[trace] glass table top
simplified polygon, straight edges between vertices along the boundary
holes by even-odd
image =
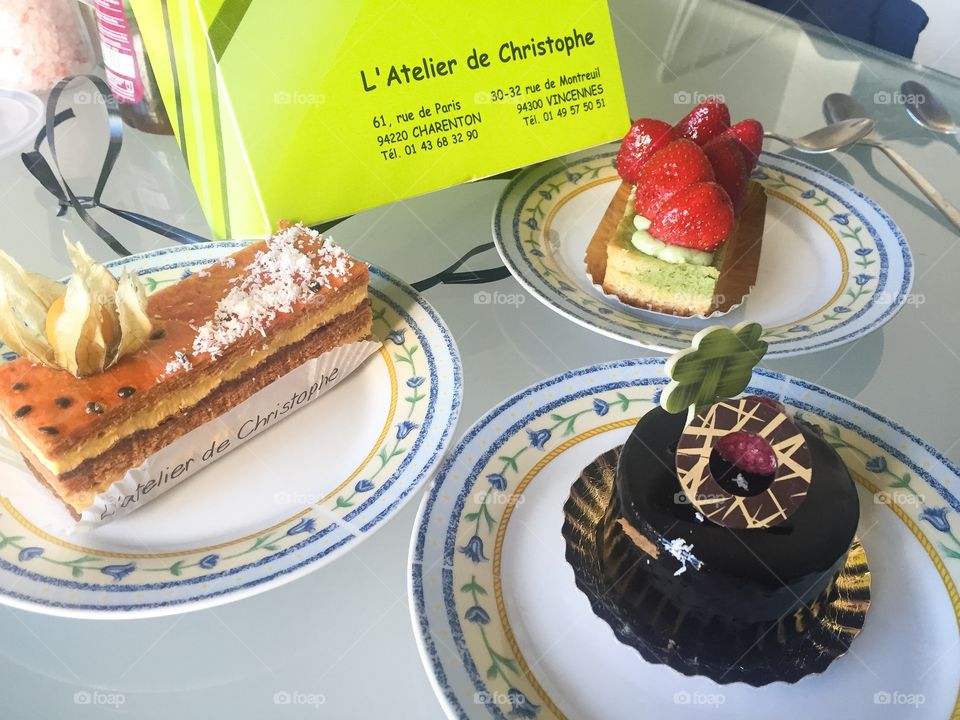
[[[443,717],[414,643],[407,598],[407,553],[418,502],[412,502],[385,528],[353,552],[317,572],[265,594],[219,608],[159,619],[113,622],[69,620],[0,607],[0,687],[4,689],[3,717],[96,717],[118,712],[139,718],[390,717]],[[960,80],[733,0],[613,0],[610,5],[631,115],[678,118],[706,95],[721,95],[740,117],[755,117],[781,134],[798,136],[824,124],[821,103],[829,92],[846,92],[857,98],[877,121],[878,131],[955,204],[960,204],[960,141],[933,134],[911,122],[896,92],[904,80],[921,80],[960,116]],[[960,286],[955,279],[960,262],[955,231],[883,155],[865,146],[844,153],[798,157],[846,180],[871,197],[894,218],[911,244],[917,273],[911,301],[886,327],[842,348],[765,364],[854,398],[912,430],[955,462],[960,462],[960,440],[953,416],[960,401]],[[520,305],[476,307],[470,287],[438,286],[425,293],[454,333],[463,360],[465,379],[459,434],[497,401],[536,381],[574,367],[650,353],[580,329],[531,298]],[[490,219],[506,180],[481,181],[361,213],[334,227],[333,237],[354,253],[412,282],[432,275],[490,236]],[[61,275],[68,267],[60,236],[65,229],[102,261],[113,257],[107,246],[96,244],[73,212],[58,219],[56,201],[29,176],[18,157],[0,158],[0,246],[35,271]],[[204,235],[208,232],[174,139],[126,130],[122,152],[104,196],[109,204],[149,215]],[[77,194],[92,192],[106,143],[100,108],[86,104],[80,89],[72,99],[79,117],[57,133],[62,167]],[[97,210],[102,223],[136,252],[166,246],[169,241]],[[492,251],[471,260],[468,269],[500,264]],[[510,277],[492,287],[512,294],[524,290]]]

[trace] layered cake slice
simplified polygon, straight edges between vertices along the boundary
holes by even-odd
[[[759,261],[767,198],[761,186],[749,180],[761,149],[763,130],[759,123],[751,119],[731,126],[729,112],[722,102],[708,101],[699,105],[675,127],[656,119],[638,119],[623,140],[616,162],[622,182],[586,252],[586,268],[594,283],[623,302],[636,307],[681,316],[703,315],[726,311],[740,303],[755,281]]]
[[[76,519],[104,489],[184,434],[219,416],[306,361],[336,347],[370,337],[371,329],[367,266],[314,231],[298,226],[283,227],[276,236],[253,244],[145,298],[132,278],[122,277],[119,288],[129,287],[126,304],[110,295],[99,298],[75,290],[93,277],[103,282],[102,269],[91,262],[80,264],[61,301],[43,295],[57,290],[29,275],[22,296],[30,302],[48,303],[45,344],[42,331],[12,339],[8,322],[3,340],[26,356],[0,367],[0,414],[9,436],[37,478],[61,500]],[[32,317],[18,318],[28,330],[40,312],[34,308]],[[4,275],[8,298],[13,281],[9,272]],[[69,331],[73,324],[79,327],[77,339]]]

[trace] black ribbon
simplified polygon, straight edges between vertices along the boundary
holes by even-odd
[[[22,153],[21,158],[26,168],[42,186],[56,198],[59,204],[58,217],[64,215],[70,208],[74,209],[87,226],[115,252],[122,256],[131,255],[130,251],[92,217],[88,210],[98,207],[174,241],[187,244],[207,242],[208,239],[153,218],[134,212],[113,207],[102,202],[101,197],[122,146],[123,129],[117,101],[104,80],[94,75],[86,74],[66,77],[58,82],[51,92],[46,107],[46,123],[37,136],[33,151]],[[85,79],[92,83],[106,108],[110,136],[93,195],[77,196],[65,179],[59,165],[55,132],[59,124],[76,116],[71,108],[57,113],[58,102],[66,87],[75,79]],[[56,174],[39,150],[46,139]]]
[[[142,214],[113,207],[102,202],[101,197],[122,147],[123,125],[117,101],[104,80],[94,74],[72,75],[59,81],[51,92],[46,107],[46,125],[39,131],[32,151],[20,154],[26,168],[42,187],[57,199],[59,206],[57,216],[61,217],[72,208],[92,231],[120,256],[129,256],[131,252],[91,216],[88,209],[100,208],[171,240],[184,244],[207,243],[208,239]],[[76,117],[73,109],[57,110],[60,98],[67,86],[76,79],[85,79],[91,83],[102,100],[107,113],[109,126],[109,140],[93,195],[76,195],[63,176],[58,160],[55,132],[60,124]],[[494,243],[488,242],[473,248],[456,262],[439,273],[412,284],[417,291],[423,291],[439,284],[481,284],[509,277],[509,270],[503,266],[476,271],[457,272],[465,262],[476,255],[494,248]],[[48,145],[56,174],[40,150],[45,139]],[[313,226],[323,232],[346,219],[342,218],[334,221]]]
[[[456,272],[468,260],[478,254],[494,248],[493,241],[476,246],[449,267],[434,275],[412,284],[412,288],[420,292],[440,284],[481,284],[496,281],[510,276],[509,270],[503,266],[476,271]]]

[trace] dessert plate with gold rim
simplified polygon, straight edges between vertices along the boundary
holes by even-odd
[[[458,417],[461,398],[461,367],[454,341],[436,312],[408,285],[379,268],[370,267],[370,296],[374,317],[373,333],[383,344],[382,349],[329,393],[214,463],[199,474],[130,515],[93,530],[68,534],[43,526],[42,504],[55,502],[24,468],[0,463],[0,493],[8,483],[24,483],[25,504],[16,505],[0,495],[0,602],[48,614],[87,617],[129,617],[179,613],[226,603],[274,587],[320,567],[365,539],[391,518],[435,468],[448,445]],[[107,264],[116,274],[126,268],[139,273],[149,292],[172,283],[244,246],[238,241],[160,249]]]
[[[584,252],[621,181],[614,166],[617,146],[577,153],[525,169],[507,186],[493,216],[493,230],[497,248],[506,266],[523,286],[548,307],[591,330],[639,346],[666,352],[688,347],[694,334],[704,326],[719,322],[730,327],[745,320],[760,322],[766,329],[768,359],[815,352],[850,342],[884,325],[908,300],[913,278],[913,261],[907,242],[891,218],[869,198],[841,180],[804,162],[764,152],[753,178],[764,186],[768,199],[762,254],[756,284],[740,306],[720,318],[696,320],[633,309],[600,292],[586,275]]]
[[[595,615],[566,558],[563,508],[581,471],[603,453],[622,444],[639,418],[655,404],[666,381],[661,358],[609,363],[572,371],[517,393],[486,414],[461,439],[444,462],[422,503],[411,547],[411,612],[421,655],[448,716],[462,718],[583,718],[688,717],[715,711],[718,717],[883,717],[949,718],[960,712],[960,599],[956,584],[960,575],[960,469],[905,429],[853,401],[807,382],[758,368],[747,392],[774,396],[818,426],[846,462],[857,483],[861,501],[860,538],[871,563],[871,605],[862,631],[849,650],[823,672],[790,684],[778,682],[757,689],[738,682],[721,686],[703,677],[687,677],[663,665],[647,664],[636,650],[617,641],[610,627]]]

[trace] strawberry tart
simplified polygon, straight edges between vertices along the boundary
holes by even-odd
[[[634,307],[681,316],[707,315],[727,311],[739,304],[755,282],[759,261],[767,196],[760,185],[750,180],[761,150],[764,129],[757,120],[747,120],[731,125],[729,109],[722,101],[709,100],[697,106],[674,127],[658,119],[643,118],[634,122],[622,143],[615,163],[622,182],[586,253],[587,272],[603,291]]]

